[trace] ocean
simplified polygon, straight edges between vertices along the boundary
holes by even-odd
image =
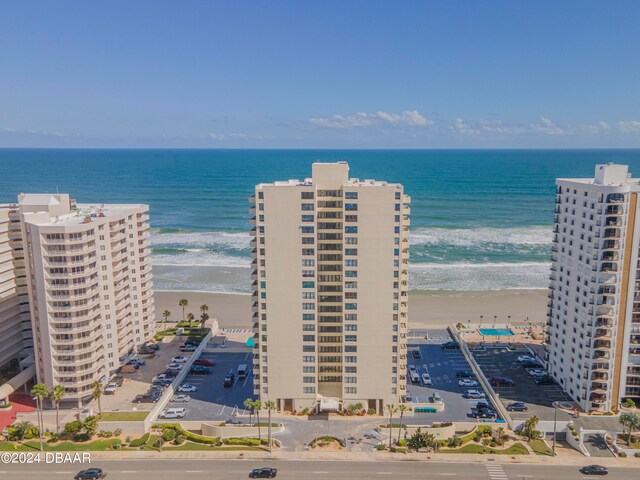
[[[309,177],[313,161],[348,161],[352,177],[380,179],[404,184],[406,193],[411,196],[410,278],[412,290],[462,290],[539,289],[547,287],[554,202],[554,180],[558,177],[590,177],[596,163],[613,162],[630,164],[630,172],[640,175],[640,150],[236,150],[116,150],[0,149],[0,202],[15,202],[19,192],[67,192],[79,202],[120,203],[146,203],[150,205],[152,236],[154,280],[157,289],[249,293],[249,198],[256,183]]]

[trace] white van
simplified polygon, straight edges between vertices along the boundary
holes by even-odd
[[[160,418],[167,419],[173,419],[182,418],[184,417],[186,413],[186,409],[184,408],[168,408],[161,413]]]
[[[244,378],[247,376],[248,370],[247,364],[241,364],[238,366],[237,373],[238,377],[240,378]]]

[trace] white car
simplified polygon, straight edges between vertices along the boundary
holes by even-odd
[[[410,371],[416,371],[416,369],[415,365],[408,365],[409,372]]]
[[[179,395],[175,395],[171,400],[171,402],[178,403],[188,403],[191,399],[192,398],[188,395],[180,394]]]
[[[182,369],[183,367],[183,365],[176,363],[172,363],[168,365],[167,364],[167,369],[170,370],[178,371]]]
[[[197,391],[197,387],[195,385],[187,384],[183,384],[178,388],[178,392],[192,393]]]
[[[472,399],[477,399],[484,398],[486,397],[485,393],[478,390],[468,390],[466,393],[466,397]]]
[[[172,363],[185,363],[187,362],[189,357],[181,356],[183,355],[177,355],[179,356],[174,356],[171,360]]]
[[[118,387],[116,383],[108,383],[104,389],[103,393],[108,394],[114,394]]]
[[[168,408],[170,409],[166,409],[160,414],[160,418],[167,419],[172,419],[183,418],[186,414],[186,409],[184,408]]]
[[[462,387],[474,387],[478,386],[478,382],[474,380],[470,379],[462,379],[458,381],[458,385]]]
[[[532,370],[528,370],[528,371],[531,376],[538,377],[542,377],[547,375],[547,372],[543,370],[539,369],[530,369]]]
[[[537,362],[537,359],[534,358],[530,356],[526,356],[526,355],[524,356],[518,356],[517,359],[520,362]]]
[[[424,385],[432,385],[432,381],[428,373],[423,373],[421,377],[422,377],[422,381]]]
[[[168,376],[164,374],[160,374],[152,378],[152,382],[160,381],[164,381],[166,380],[170,381],[173,379]]]

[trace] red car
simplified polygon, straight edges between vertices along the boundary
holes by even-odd
[[[204,359],[196,359],[198,360],[194,361],[194,365],[197,365],[210,367],[214,366],[214,362],[210,360]]]

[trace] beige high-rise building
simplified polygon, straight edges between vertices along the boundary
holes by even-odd
[[[640,401],[640,220],[638,200],[640,192],[640,179],[631,178],[626,165],[604,164],[596,165],[594,178],[557,179],[552,271],[549,295],[547,356],[549,371],[564,389],[586,411],[614,411],[626,398]]]
[[[262,400],[274,400],[282,410],[298,410],[306,408],[332,409],[360,402],[366,407],[382,412],[385,404],[398,402],[406,387],[408,290],[408,257],[409,197],[404,194],[402,185],[380,181],[349,179],[349,167],[345,162],[312,164],[312,178],[257,185],[251,201],[254,227],[252,231],[253,264],[254,392]]]
[[[65,194],[27,194],[19,196],[19,211],[26,265],[26,275],[32,323],[38,381],[49,385],[63,385],[66,390],[66,400],[75,400],[79,403],[90,395],[94,380],[104,381],[135,351],[136,347],[152,337],[155,332],[155,319],[149,247],[148,205],[78,205]]]

